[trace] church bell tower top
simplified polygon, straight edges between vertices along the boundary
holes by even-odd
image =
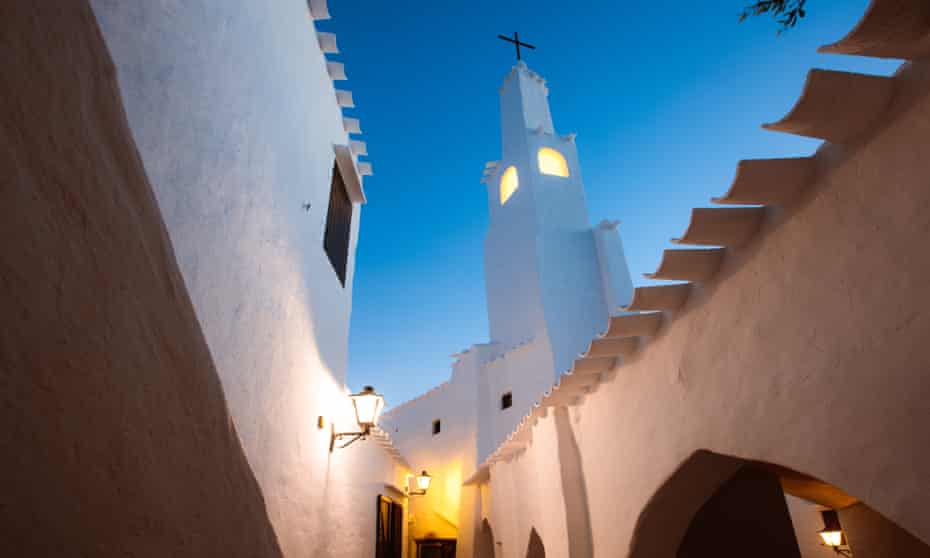
[[[531,69],[521,60],[516,63],[504,79],[500,89],[502,139],[505,153],[513,144],[524,144],[522,138],[529,133],[542,133],[551,135],[555,134],[548,101],[548,89],[545,79]]]

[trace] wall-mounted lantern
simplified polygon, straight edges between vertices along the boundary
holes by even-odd
[[[824,528],[818,533],[822,541],[822,545],[831,548],[837,553],[846,556],[851,556],[852,554],[841,527],[838,514],[836,510],[829,509],[820,511],[824,524]]]
[[[420,474],[415,477],[415,483],[417,487],[415,490],[410,490],[409,483],[407,492],[408,496],[421,496],[426,494],[429,488],[432,478],[425,469]]]
[[[375,392],[373,386],[364,386],[361,392],[350,395],[354,407],[356,418],[360,431],[352,432],[335,432],[334,427],[331,433],[330,453],[334,450],[336,440],[348,437],[352,438],[338,447],[343,449],[359,439],[364,439],[376,425],[384,404],[383,396]]]

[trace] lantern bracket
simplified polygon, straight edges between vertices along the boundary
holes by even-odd
[[[410,489],[410,478],[408,478],[408,483],[405,489],[406,496],[423,496],[427,493],[432,477],[426,470],[423,470],[419,476],[412,477],[417,482],[418,489]]]
[[[370,433],[371,427],[367,424],[362,431],[356,432],[336,432],[331,422],[331,438],[329,451],[332,452],[336,447],[342,449],[347,447],[356,441],[365,439]],[[337,440],[343,439],[344,438],[350,438],[348,441],[338,446],[335,445]]]
[[[847,558],[852,558],[852,554],[851,549],[847,546],[832,546],[824,544],[825,543],[820,543],[820,545],[832,549],[835,553],[843,556]]]

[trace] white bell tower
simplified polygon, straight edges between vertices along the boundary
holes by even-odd
[[[616,276],[616,256],[622,261],[620,286],[625,293],[610,292],[619,282],[603,274],[607,264],[599,253],[595,235],[602,234],[602,228],[592,230],[589,223],[583,184],[573,135],[559,136],[555,131],[548,103],[548,89],[544,80],[519,60],[500,87],[502,158],[485,176],[488,189],[489,225],[485,243],[485,272],[491,341],[502,345],[505,349],[544,335],[549,342],[556,374],[564,370],[592,337],[606,326],[609,314],[616,314],[619,308],[608,308],[608,301],[628,302],[633,291],[621,249],[610,262]]]

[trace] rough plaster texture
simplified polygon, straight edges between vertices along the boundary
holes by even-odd
[[[569,556],[569,542],[565,512],[566,504],[563,494],[560,462],[556,457],[559,453],[557,426],[553,417],[549,415],[537,424],[538,436],[535,432],[534,447],[539,451],[528,452],[520,459],[513,462],[512,466],[495,468],[492,473],[490,508],[484,512],[489,519],[497,541],[497,558],[513,557],[522,558],[528,547],[532,529],[537,532],[548,556]]]
[[[856,556],[866,556],[870,558],[888,558],[904,556],[916,558],[930,558],[930,546],[893,523],[868,506],[860,503],[838,511],[841,525],[847,536],[849,548]]]
[[[614,372],[613,379],[570,411],[584,466],[596,556],[628,554],[641,511],[664,481],[698,449],[789,467],[844,490],[924,542],[930,541],[930,517],[924,511],[930,492],[925,471],[930,470],[928,389],[930,304],[926,289],[930,257],[925,245],[930,231],[930,191],[927,187],[927,161],[930,155],[930,64],[921,61],[895,77],[896,96],[881,125],[853,144],[824,146],[817,155],[817,180],[794,206],[771,212],[756,242],[729,253],[716,280],[693,294],[684,308],[643,351]],[[511,462],[501,462],[491,467],[492,507],[518,501],[530,508],[548,508],[548,493],[531,489],[536,483],[552,481],[552,474],[531,465],[550,458],[553,432],[544,418],[532,430],[532,444]],[[505,549],[523,547],[531,527],[536,527],[552,556],[559,555],[547,542],[556,536],[530,516],[503,509],[492,514],[491,525]],[[532,476],[515,486],[513,476]]]
[[[0,113],[0,339],[0,478],[4,479],[0,513],[0,551],[4,556],[281,557],[259,488],[249,468],[226,407],[222,390],[123,112],[113,66],[89,6],[83,1],[55,3],[25,1],[0,3],[0,31],[5,66],[0,78],[4,109]]]
[[[116,67],[116,77],[129,125],[163,218],[188,292],[225,392],[238,434],[267,506],[267,512],[285,556],[365,556],[374,551],[376,495],[403,484],[406,471],[371,441],[329,454],[329,428],[316,429],[318,415],[345,431],[355,426],[344,386],[353,265],[359,213],[355,207],[346,288],[341,287],[322,247],[335,145],[348,143],[341,112],[305,1],[166,2],[91,0],[91,6]]]

